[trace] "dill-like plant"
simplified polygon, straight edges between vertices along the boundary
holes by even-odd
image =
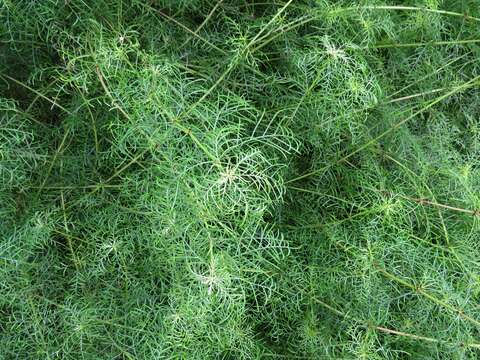
[[[297,359],[477,359],[480,354],[479,262],[480,214],[480,91],[480,10],[477,1],[407,0],[395,3],[373,0],[293,0],[271,1],[229,0],[136,0],[60,1],[0,0],[0,355],[1,359]]]

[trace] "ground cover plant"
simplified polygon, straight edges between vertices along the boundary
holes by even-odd
[[[476,359],[480,357],[480,90],[480,5],[477,0],[407,0],[403,1],[295,0],[268,1],[246,0],[44,0],[0,0],[0,359]]]

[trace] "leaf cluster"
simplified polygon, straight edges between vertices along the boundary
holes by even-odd
[[[476,1],[406,0],[393,5],[378,0],[300,0],[266,1],[222,0],[136,0],[0,1],[0,294],[0,357],[7,359],[248,359],[278,358],[333,359],[477,359],[480,351],[480,263],[480,195],[480,107],[480,10]]]

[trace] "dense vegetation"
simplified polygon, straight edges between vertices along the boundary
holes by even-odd
[[[408,0],[392,2],[377,0],[148,0],[0,0],[0,359],[255,359],[259,358],[344,359],[476,359],[480,357],[480,10],[478,0]]]

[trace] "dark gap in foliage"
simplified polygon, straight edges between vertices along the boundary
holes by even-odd
[[[307,143],[301,150],[301,152],[295,157],[295,161],[293,166],[294,168],[294,173],[300,176],[307,173],[307,172],[312,171],[313,159],[315,155],[315,149],[312,145]],[[307,181],[309,180],[304,180]]]
[[[12,196],[14,197],[16,206],[15,213],[15,218],[19,221],[28,209],[27,203],[28,199],[27,195],[23,189],[22,189],[17,188],[12,190]]]
[[[8,328],[8,324],[9,324],[14,315],[17,310],[15,304],[1,304],[0,307],[0,333],[2,333],[6,332]]]

